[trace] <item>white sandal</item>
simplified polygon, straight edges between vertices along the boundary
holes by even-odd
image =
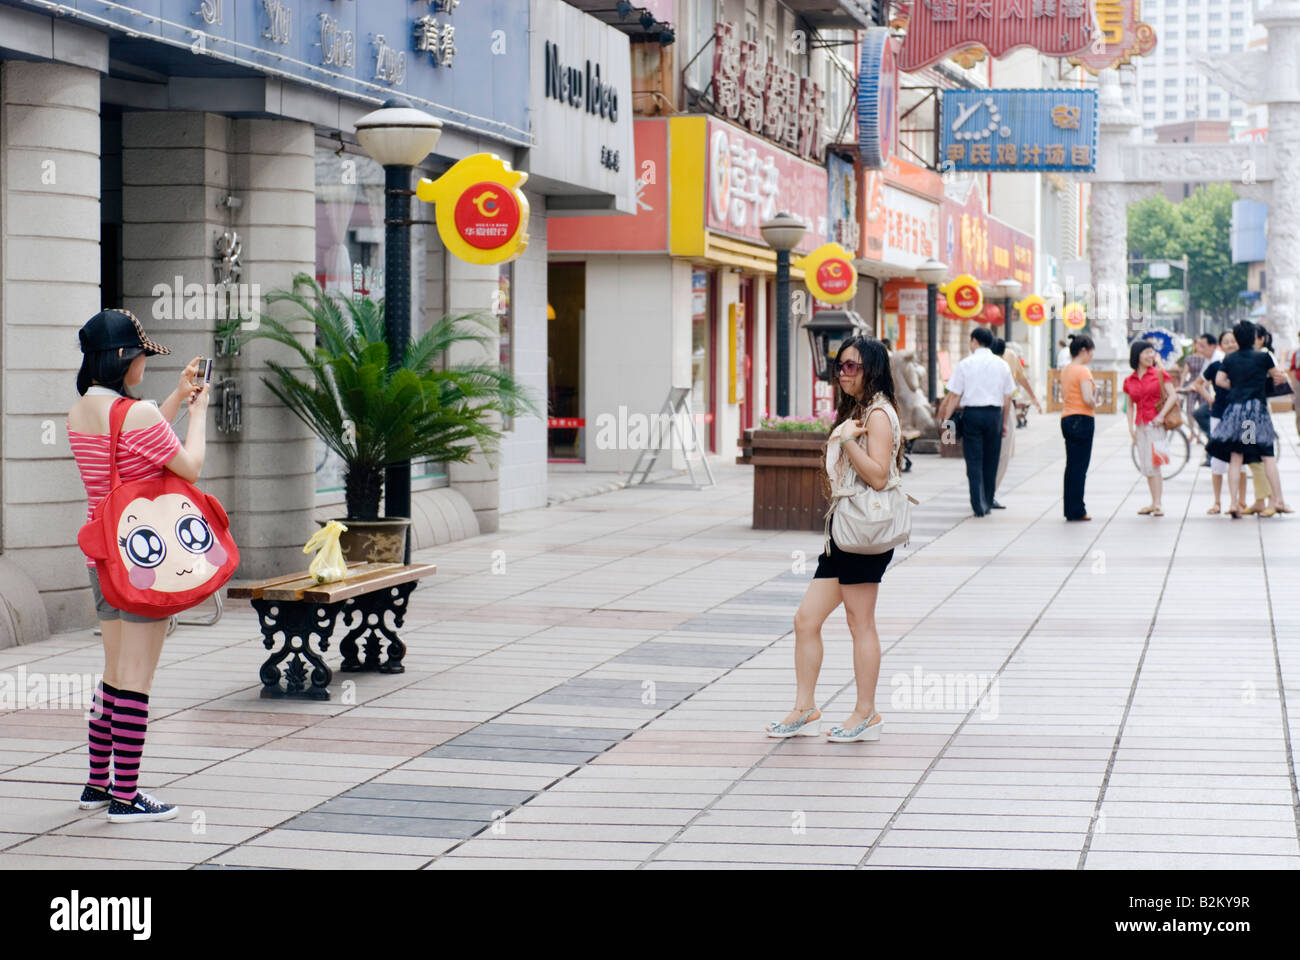
[[[828,741],[836,742],[879,741],[884,719],[880,719],[872,725],[871,720],[880,717],[878,713],[874,713],[854,728],[847,730],[838,724],[832,727],[828,734]]]
[[[820,711],[815,707],[805,712],[799,719],[790,723],[783,723],[773,722],[765,728],[766,736],[773,738],[787,738],[797,736],[815,736],[819,734]]]

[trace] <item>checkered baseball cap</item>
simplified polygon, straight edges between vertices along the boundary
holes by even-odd
[[[139,347],[148,355],[169,355],[170,350],[149,338],[139,320],[129,311],[122,309],[109,309],[102,311],[90,319],[79,331],[82,352],[87,354],[105,350],[129,347]]]

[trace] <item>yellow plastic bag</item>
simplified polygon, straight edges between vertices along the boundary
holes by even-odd
[[[318,584],[341,581],[347,577],[347,568],[339,540],[340,534],[347,531],[346,526],[337,521],[330,521],[307,541],[303,549],[303,553],[318,551],[309,568],[309,572]]]

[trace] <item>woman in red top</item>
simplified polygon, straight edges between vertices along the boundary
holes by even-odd
[[[89,562],[89,576],[104,643],[105,667],[89,723],[90,775],[80,801],[81,809],[107,809],[110,823],[168,820],[177,816],[177,807],[159,802],[136,788],[147,726],[149,692],[166,633],[167,619],[154,620],[116,609],[105,602],[93,561]],[[109,491],[109,411],[114,400],[142,381],[147,356],[171,352],[148,338],[136,317],[125,310],[102,310],[79,331],[83,360],[77,379],[78,400],[68,412],[68,436],[88,497],[87,520]],[[131,405],[125,419],[117,450],[120,479],[124,482],[160,476],[166,469],[191,482],[197,481],[204,459],[208,386],[197,383],[200,358],[193,359],[182,372],[176,390],[158,407],[147,401]],[[188,401],[189,423],[184,445],[169,426],[184,401]],[[111,787],[109,776],[110,757],[114,767]]]
[[[1134,372],[1124,380],[1123,390],[1129,398],[1128,411],[1129,428],[1133,443],[1137,445],[1139,470],[1146,477],[1152,498],[1151,504],[1139,510],[1138,514],[1161,517],[1162,479],[1160,468],[1155,459],[1155,449],[1157,442],[1163,447],[1166,432],[1163,423],[1165,417],[1177,402],[1177,392],[1171,390],[1168,400],[1161,404],[1162,383],[1172,383],[1171,377],[1159,366],[1155,349],[1151,341],[1137,340],[1130,347],[1130,364]]]

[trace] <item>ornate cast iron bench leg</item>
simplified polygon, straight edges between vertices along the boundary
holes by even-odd
[[[345,672],[370,671],[376,670],[385,673],[403,673],[404,669],[402,662],[406,649],[397,634],[403,623],[408,598],[416,585],[415,580],[347,600],[343,605],[343,623],[349,629],[338,645],[343,661],[340,669]],[[365,662],[358,659],[357,639],[365,639]],[[380,662],[380,646],[387,640],[387,658]],[[392,626],[387,624],[387,615],[391,615]]]
[[[252,604],[258,615],[266,649],[271,650],[279,637],[282,646],[270,656],[260,668],[260,678],[263,684],[262,698],[291,697],[324,700],[330,699],[328,687],[333,675],[323,657],[343,603],[328,604],[252,599]],[[319,652],[313,648],[313,638],[319,647]]]

